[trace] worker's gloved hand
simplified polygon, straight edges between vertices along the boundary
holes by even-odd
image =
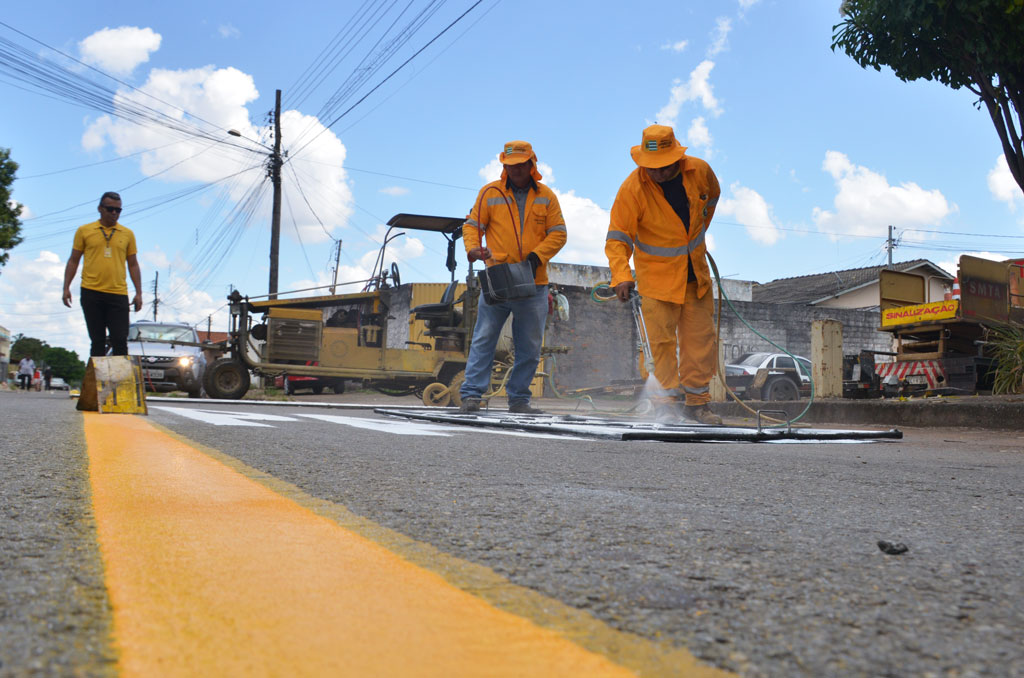
[[[492,255],[490,249],[483,246],[481,247],[473,248],[467,252],[467,257],[470,263],[479,260],[485,260],[490,259]]]
[[[631,293],[635,286],[635,281],[626,281],[616,285],[614,289],[617,297],[620,301],[625,302],[629,301]]]
[[[533,252],[527,254],[527,259],[531,265],[533,274],[536,275],[537,270],[542,263],[538,255]]]

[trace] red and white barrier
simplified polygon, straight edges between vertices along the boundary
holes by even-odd
[[[947,381],[946,373],[938,360],[921,360],[919,361],[881,363],[875,364],[875,371],[883,380],[887,377],[893,376],[902,381],[911,376],[924,376],[929,388],[936,388]]]

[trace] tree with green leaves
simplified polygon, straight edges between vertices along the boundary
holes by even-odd
[[[85,373],[86,365],[75,352],[65,348],[51,346],[45,341],[19,333],[15,335],[11,350],[11,365],[16,364],[27,355],[31,355],[38,366],[49,365],[54,376],[59,376],[70,382],[81,380]]]
[[[6,264],[9,258],[9,251],[22,242],[20,218],[23,206],[11,199],[11,186],[15,180],[18,164],[10,159],[10,150],[0,148],[0,267]]]
[[[86,366],[74,351],[61,347],[51,347],[46,348],[43,353],[43,360],[51,369],[54,376],[58,376],[69,382],[78,382],[84,377]]]
[[[841,6],[842,22],[833,27],[832,49],[841,49],[863,67],[881,70],[881,66],[889,66],[902,81],[921,79],[934,80],[954,89],[964,87],[979,97],[977,107],[984,106],[994,123],[1012,176],[1024,191],[1024,150],[1022,146],[1022,115],[1024,111],[1024,0],[844,0]]]

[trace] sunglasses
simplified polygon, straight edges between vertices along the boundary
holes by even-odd
[[[110,213],[116,213],[118,214],[122,212],[122,208],[120,207],[108,206],[102,206],[104,210],[105,210]]]

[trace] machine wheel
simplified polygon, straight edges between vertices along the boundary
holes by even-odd
[[[453,376],[449,383],[449,391],[452,404],[457,407],[461,407],[462,401],[460,389],[465,379],[465,370],[461,370]]]
[[[784,377],[778,377],[768,380],[762,391],[762,400],[769,401],[781,401],[796,400],[799,396],[797,387],[792,381]]]
[[[451,399],[450,396],[449,388],[440,382],[433,382],[424,388],[422,399],[425,406],[444,407],[448,405]]]
[[[240,399],[247,391],[250,384],[250,376],[247,368],[239,362],[230,358],[223,358],[216,361],[207,368],[204,377],[204,386],[210,397],[220,399]]]
[[[324,391],[324,386],[319,384],[314,386],[311,389],[315,396],[316,395],[321,395]]]
[[[344,381],[339,379],[333,384],[332,388],[334,393],[340,395],[345,392],[345,386]]]
[[[187,392],[190,399],[195,398],[201,398],[201,389],[194,389],[196,390],[189,391]]]

